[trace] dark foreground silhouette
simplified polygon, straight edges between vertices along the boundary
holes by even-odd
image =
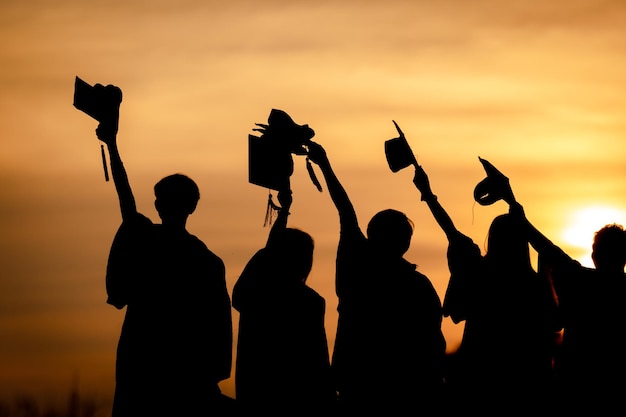
[[[196,415],[224,408],[228,399],[221,394],[218,383],[230,376],[232,360],[232,328],[230,299],[226,286],[224,262],[199,239],[186,230],[187,219],[195,210],[200,194],[196,183],[185,175],[175,174],[165,177],[154,186],[155,205],[162,224],[156,224],[138,212],[132,190],[118,150],[117,135],[121,89],[113,102],[108,101],[107,87],[77,85],[79,108],[100,122],[96,131],[97,137],[106,144],[110,155],[111,172],[119,199],[122,221],[111,248],[106,273],[107,302],[118,309],[127,308],[118,345],[116,361],[116,382],[113,410],[113,417]]]
[[[442,308],[440,300],[429,279],[402,257],[409,247],[414,225],[402,212],[393,209],[383,210],[372,217],[367,228],[367,236],[361,231],[353,204],[334,172],[324,149],[318,143],[310,143],[308,156],[322,171],[330,196],[338,211],[340,224],[340,234],[336,267],[336,288],[339,317],[332,364],[341,414],[354,415],[359,413],[418,414],[431,411],[440,404],[444,379],[445,341],[441,330]]]
[[[617,342],[621,337],[617,335],[623,332],[626,309],[626,275],[624,271],[626,263],[626,232],[622,225],[610,224],[597,231],[594,238],[592,257],[595,268],[583,267],[550,241],[528,221],[527,228],[531,244],[545,260],[554,282],[564,326],[563,343],[555,364],[559,384],[557,393],[567,413],[587,412],[596,415],[623,414],[625,409],[624,394],[626,387],[626,359]]]
[[[306,284],[313,262],[314,240],[307,232],[287,226],[292,203],[291,177],[293,170],[289,144],[307,142],[313,133],[312,129],[295,124],[286,113],[272,110],[268,125],[261,125],[262,137],[254,140],[263,146],[277,147],[284,152],[281,161],[287,161],[280,170],[271,164],[271,188],[278,189],[278,215],[271,229],[266,245],[254,254],[239,277],[233,289],[232,302],[234,308],[240,313],[235,378],[236,396],[240,414],[246,416],[261,415],[290,416],[329,415],[335,402],[335,393],[331,378],[329,353],[324,323],[325,299]],[[253,167],[255,182],[258,177],[268,178],[267,173],[258,164]]]
[[[123,220],[110,250],[106,279],[108,303],[126,311],[117,353],[113,417],[214,415],[227,416],[258,414],[303,415],[409,414],[430,415],[543,413],[558,415],[624,413],[623,394],[626,384],[626,360],[611,338],[621,334],[626,307],[626,233],[621,225],[608,225],[597,232],[593,244],[594,268],[585,268],[562,251],[528,221],[506,178],[487,161],[480,159],[489,176],[475,187],[475,200],[484,205],[503,199],[509,206],[509,213],[496,217],[490,226],[487,252],[482,256],[477,245],[457,229],[431,189],[429,178],[410,152],[402,131],[386,150],[392,171],[415,166],[414,184],[447,237],[450,278],[443,305],[429,279],[403,258],[414,231],[412,221],[402,212],[387,208],[373,216],[363,234],[349,196],[339,181],[322,146],[312,141],[313,131],[306,125],[296,125],[285,112],[273,110],[268,125],[258,124],[264,133],[276,125],[286,127],[273,142],[250,136],[250,181],[277,191],[281,208],[270,200],[269,208],[278,210],[278,218],[263,249],[256,253],[240,276],[233,295],[233,306],[241,313],[236,369],[236,400],[221,394],[218,383],[230,377],[232,358],[232,318],[223,260],[186,229],[187,218],[194,212],[201,195],[193,179],[181,174],[168,175],[155,185],[155,205],[162,223],[156,224],[139,212],[116,144],[121,90],[113,86],[90,86],[77,78],[75,106],[100,122],[95,134],[107,147]],[[320,168],[341,222],[335,278],[339,317],[331,362],[324,328],[325,300],[305,284],[313,258],[313,240],[306,232],[286,227],[291,201],[290,178],[294,154],[305,155]],[[459,352],[448,356],[441,326],[444,314],[466,324]],[[16,402],[18,413],[36,416],[32,401]],[[530,267],[529,244],[539,253],[539,272]],[[309,175],[318,189],[322,188],[308,164]],[[14,411],[0,404],[0,417]],[[69,408],[68,415],[78,415],[77,408]]]
[[[449,241],[447,257],[451,275],[444,300],[444,314],[451,317],[454,323],[465,322],[463,337],[458,354],[457,374],[448,378],[448,383],[453,387],[460,406],[465,411],[487,415],[511,415],[515,413],[530,413],[540,409],[549,412],[548,406],[553,395],[553,375],[552,364],[559,333],[562,327],[551,281],[546,274],[535,272],[531,266],[528,238],[512,192],[508,186],[508,180],[486,161],[482,160],[487,170],[489,184],[498,195],[496,199],[481,192],[476,193],[478,202],[484,205],[491,204],[502,196],[510,206],[510,213],[495,217],[489,229],[486,254],[481,256],[480,248],[468,237],[457,230],[447,213],[432,191],[428,177],[421,166],[415,165],[414,183]]]

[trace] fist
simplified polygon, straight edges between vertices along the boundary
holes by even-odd
[[[99,139],[108,145],[110,145],[114,143],[116,139],[117,129],[115,125],[108,123],[103,122],[98,125],[96,130],[96,134]]]

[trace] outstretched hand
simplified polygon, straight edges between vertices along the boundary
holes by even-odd
[[[117,129],[111,123],[101,122],[98,126],[96,130],[96,134],[99,140],[105,143],[109,146],[115,143],[116,139]]]
[[[417,165],[415,169],[415,174],[413,180],[413,182],[417,188],[421,192],[423,200],[425,196],[429,196],[433,194],[430,186],[429,179],[426,173],[421,166]]]
[[[308,148],[308,152],[307,155],[309,159],[313,162],[318,165],[328,161],[325,149],[319,144],[315,142],[311,141],[307,144]]]

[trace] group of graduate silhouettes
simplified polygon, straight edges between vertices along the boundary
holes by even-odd
[[[486,252],[458,229],[434,193],[427,173],[415,161],[399,128],[400,138],[389,144],[388,162],[394,171],[411,165],[416,172],[412,181],[448,240],[449,283],[442,301],[428,278],[405,258],[415,226],[403,212],[389,208],[374,215],[362,230],[350,197],[337,177],[323,146],[313,141],[314,131],[307,125],[296,124],[286,112],[273,109],[266,124],[257,124],[260,136],[250,135],[250,181],[276,190],[277,203],[270,200],[268,209],[276,212],[265,244],[247,263],[230,295],[226,285],[224,261],[185,228],[188,216],[193,213],[200,196],[196,182],[182,174],[169,175],[154,185],[155,206],[162,222],[156,224],[139,212],[117,146],[118,111],[100,119],[96,135],[108,148],[112,178],[119,197],[122,220],[111,247],[106,274],[107,303],[126,311],[117,351],[113,417],[206,416],[218,415],[333,416],[373,415],[396,416],[451,415],[464,412],[490,416],[537,414],[567,415],[575,412],[624,414],[622,397],[626,384],[626,360],[618,342],[626,314],[626,232],[620,224],[609,224],[597,232],[593,243],[594,269],[581,266],[534,227],[513,195],[508,179],[486,160],[480,159],[487,175],[475,188],[475,200],[484,205],[504,199],[510,211],[494,218],[489,230]],[[326,300],[306,284],[313,263],[314,241],[310,233],[287,226],[292,197],[290,178],[293,172],[292,154],[306,155],[311,178],[321,190],[311,164],[321,171],[327,190],[337,210],[340,224],[335,279],[339,321],[331,358],[324,323]],[[462,342],[451,360],[441,328],[443,316],[465,325]],[[218,384],[231,376],[233,339],[232,307],[240,313],[235,363],[235,399],[222,394]],[[530,246],[539,254],[538,268],[531,267]]]

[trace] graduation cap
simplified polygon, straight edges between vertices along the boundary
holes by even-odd
[[[487,175],[486,177],[477,184],[474,190],[474,197],[475,201],[484,206],[492,204],[501,199],[506,199],[513,196],[508,177],[504,175],[488,161],[480,157],[478,157]]]
[[[262,133],[260,136],[248,134],[248,179],[249,183],[261,186],[270,190],[267,207],[265,224],[271,223],[272,213],[279,208],[272,200],[271,190],[281,191],[290,189],[290,178],[294,171],[294,163],[292,155],[307,155],[308,151],[307,146],[316,133],[307,124],[298,125],[284,110],[272,109],[268,118],[268,124],[255,123],[259,127],[252,130]],[[320,192],[322,189],[307,156],[306,161],[307,170],[312,181]]]
[[[122,99],[122,92],[120,88],[110,84],[108,85],[96,84],[92,86],[77,76],[75,78],[73,102],[74,107],[88,115],[99,122],[113,123],[117,133],[117,125],[119,117],[119,110]]]
[[[293,159],[290,152],[261,136],[257,136],[250,134],[248,138],[248,179],[250,183],[273,190],[281,190],[289,187],[289,177],[293,174],[294,166]]]
[[[250,183],[278,191],[289,187],[289,177],[293,174],[294,166],[292,154],[301,155],[306,155],[308,151],[306,146],[316,133],[306,124],[302,125],[296,124],[290,116],[284,111],[276,109],[272,109],[268,118],[268,124],[255,123],[259,127],[252,130],[260,132],[262,136],[248,135],[248,157],[249,165],[248,179]],[[317,179],[312,178],[315,184]]]
[[[76,75],[74,86],[73,106],[99,122],[109,124],[117,134],[119,117],[119,110],[122,99],[122,90],[118,87],[110,84],[105,86],[99,83],[92,86],[77,76]],[[105,154],[104,147],[101,143],[101,154],[105,179],[108,182],[109,178]]]
[[[386,159],[392,172],[397,172],[407,167],[412,165],[416,167],[418,166],[417,161],[403,133],[396,122],[394,120],[393,122],[399,134],[399,137],[390,139],[384,142],[384,146]]]

